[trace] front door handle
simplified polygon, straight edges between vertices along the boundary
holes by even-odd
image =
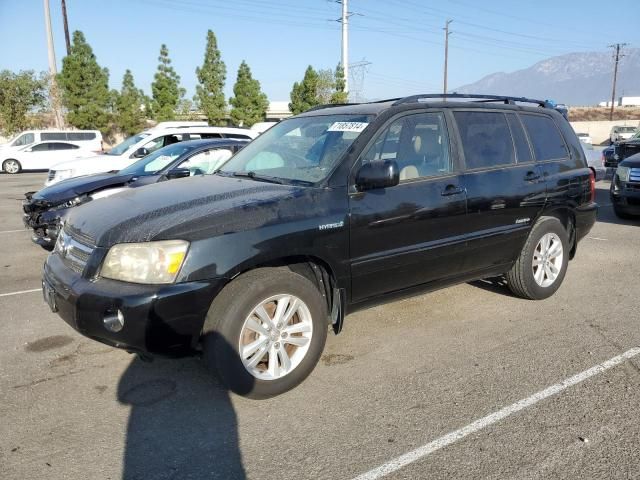
[[[441,194],[443,196],[448,196],[462,194],[466,191],[464,189],[457,185],[452,184],[448,184],[444,189]]]
[[[534,182],[540,179],[540,175],[537,173],[533,171],[528,171],[524,179],[525,181],[530,182]]]

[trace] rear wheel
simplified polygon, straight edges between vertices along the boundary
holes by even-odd
[[[635,218],[631,215],[623,211],[618,207],[614,205],[613,207],[615,215],[619,218],[622,219],[632,219]]]
[[[568,236],[566,230],[560,221],[554,217],[542,217],[532,229],[528,238],[516,262],[506,276],[509,287],[514,294],[527,299],[543,299],[553,295],[560,286],[565,276],[569,258]]]
[[[14,159],[6,159],[2,164],[2,169],[7,173],[11,174],[15,174],[19,173],[22,169],[20,162]]]
[[[243,274],[224,288],[214,301],[208,313],[203,336],[204,357],[208,366],[216,371],[224,384],[231,390],[240,395],[256,399],[269,398],[285,392],[301,383],[313,370],[319,359],[325,344],[328,327],[328,316],[326,303],[317,288],[309,279],[286,268],[263,268]]]

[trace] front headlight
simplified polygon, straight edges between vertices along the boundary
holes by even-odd
[[[628,182],[629,180],[630,168],[628,167],[622,166],[618,166],[616,172],[616,174],[621,182]]]
[[[103,263],[100,275],[107,278],[129,282],[145,284],[168,284],[174,282],[183,263],[189,246],[189,242],[181,240],[160,241],[139,243],[128,243],[118,244],[111,247]]]

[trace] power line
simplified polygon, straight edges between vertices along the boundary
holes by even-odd
[[[614,57],[614,69],[612,89],[611,105],[610,109],[609,120],[612,121],[613,117],[615,98],[616,87],[618,66],[619,61],[624,55],[620,53],[621,49],[629,44],[625,43],[617,43],[609,46],[609,48],[614,48],[615,52]]]

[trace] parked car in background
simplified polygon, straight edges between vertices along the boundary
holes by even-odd
[[[53,248],[62,222],[70,209],[87,202],[110,196],[128,188],[134,188],[167,180],[202,174],[211,174],[235,153],[249,142],[245,140],[225,139],[197,140],[181,142],[159,149],[116,173],[104,173],[81,176],[59,182],[36,192],[26,192],[23,204],[23,218],[25,225],[33,230],[32,240],[46,249]]]
[[[271,121],[267,122],[260,122],[256,123],[250,127],[250,129],[260,134],[277,124],[277,122]]]
[[[5,149],[19,149],[37,143],[45,141],[58,141],[75,144],[86,150],[89,150],[98,153],[102,151],[102,135],[100,131],[96,130],[28,130],[22,132],[8,142],[0,145],[0,153]]]
[[[592,144],[592,139],[589,133],[577,133],[576,135],[578,136],[579,140],[583,142],[588,144]]]
[[[603,151],[603,158],[605,163],[605,167],[610,168],[616,168],[619,162],[624,159],[635,154],[635,153],[640,152],[640,131],[636,131],[633,136],[628,139],[606,147]]]
[[[636,131],[638,127],[628,126],[615,126],[611,128],[610,137],[610,143],[614,143],[626,140],[632,137]]]
[[[602,158],[605,168],[616,168],[618,161],[614,158],[615,152],[615,145],[609,145],[602,150]]]
[[[321,357],[329,327],[340,333],[346,313],[403,295],[504,274],[509,288],[521,298],[541,300],[554,294],[561,285],[579,242],[594,226],[596,211],[594,174],[587,166],[582,146],[568,122],[545,101],[481,95],[438,95],[415,96],[371,103],[318,107],[277,123],[226,162],[216,174],[155,184],[82,205],[69,213],[52,254],[48,256],[43,269],[43,294],[48,303],[70,326],[91,339],[133,352],[174,356],[200,354],[230,390],[252,398],[268,398],[294,388],[310,374]]]
[[[18,149],[13,148],[0,150],[0,164],[4,172],[11,174],[17,174],[24,170],[47,170],[56,164],[64,160],[72,159],[81,159],[90,157],[95,155],[95,152],[83,148],[75,144],[64,142],[47,141],[37,143]]]
[[[161,148],[171,144],[187,140],[224,138],[250,140],[258,136],[258,133],[248,129],[236,128],[200,126],[200,127],[189,126],[187,127],[178,127],[156,128],[142,132],[125,140],[105,154],[77,160],[64,161],[51,167],[45,185],[49,186],[65,179],[96,173],[118,171],[130,165],[139,159]]]
[[[616,171],[613,177],[610,188],[610,196],[613,206],[615,214],[621,218],[636,218],[640,217],[640,152],[623,160],[619,163]]]
[[[581,141],[581,145],[585,154],[587,160],[587,164],[592,171],[594,175],[595,180],[598,181],[605,178],[606,174],[606,170],[601,152],[595,149],[591,143],[585,143]]]

